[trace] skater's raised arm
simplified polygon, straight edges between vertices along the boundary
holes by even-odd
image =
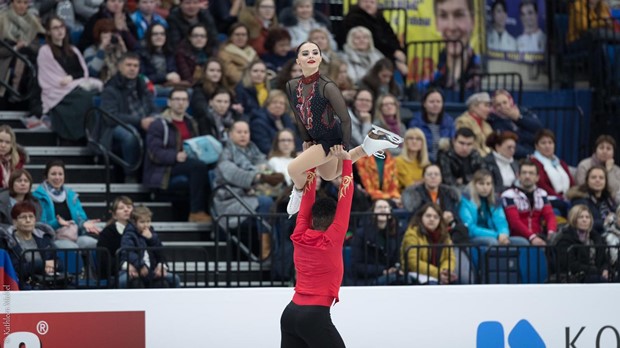
[[[350,155],[346,150],[337,148],[339,147],[335,145],[332,149],[332,154],[339,159],[342,160],[342,179],[340,187],[338,191],[338,202],[333,222],[326,232],[331,239],[340,242],[344,242],[344,238],[348,228],[351,212],[352,201],[354,193],[354,183],[352,171],[352,163]]]
[[[299,211],[296,222],[296,226],[293,234],[300,233],[305,231],[312,226],[312,206],[314,205],[316,197],[316,174],[315,169],[312,169],[307,172],[307,178],[306,185],[303,190],[303,195]]]
[[[335,114],[337,115],[340,120],[342,133],[342,143],[347,151],[352,149],[350,148],[351,132],[352,127],[351,124],[351,120],[346,103],[342,94],[340,90],[335,83],[330,82],[325,85],[324,90],[324,95],[329,101]]]

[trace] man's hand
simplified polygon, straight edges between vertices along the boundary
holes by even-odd
[[[331,147],[330,152],[333,156],[341,160],[350,160],[351,156],[348,151],[345,150],[343,145],[333,145],[335,146]]]
[[[134,278],[138,277],[138,273],[136,268],[131,264],[129,264],[128,267],[128,272],[129,278]]]
[[[142,267],[140,271],[140,276],[143,277],[147,277],[149,273],[149,271],[146,265]]]
[[[178,73],[174,72],[171,72],[166,75],[166,80],[169,82],[173,83],[177,83],[181,81],[180,75]]]
[[[454,216],[452,212],[448,211],[444,211],[442,216],[443,216],[444,221],[449,225],[453,220],[454,222]]]
[[[186,161],[187,159],[187,154],[186,152],[182,150],[183,151],[178,152],[176,158],[177,162],[182,163]]]
[[[160,278],[165,277],[166,273],[166,270],[163,264],[159,263],[161,264],[158,264],[154,271],[154,278]]]
[[[140,123],[142,128],[144,131],[148,131],[149,126],[150,126],[155,119],[153,116],[149,116],[141,119]]]

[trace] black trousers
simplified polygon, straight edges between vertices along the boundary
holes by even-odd
[[[299,306],[291,301],[285,309],[281,318],[281,348],[345,348],[345,343],[336,328],[331,321],[330,308],[325,306]]]

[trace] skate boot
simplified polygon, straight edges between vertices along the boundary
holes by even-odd
[[[396,134],[375,125],[372,125],[372,130],[368,133],[363,142],[362,147],[367,155],[374,155],[375,157],[384,159],[385,155],[383,150],[392,148],[396,148],[403,143],[403,138]]]
[[[298,191],[297,189],[293,187],[292,191],[289,197],[289,201],[287,207],[287,213],[289,214],[289,218],[293,215],[297,213],[299,211],[303,194],[303,190]]]

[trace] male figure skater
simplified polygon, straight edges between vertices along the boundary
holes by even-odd
[[[314,168],[307,172],[307,178],[294,232],[291,237],[294,247],[294,259],[297,277],[294,297],[284,311],[281,318],[281,348],[341,348],[346,346],[330,318],[330,306],[338,301],[338,294],[343,276],[343,266],[342,251],[344,239],[349,223],[354,187],[351,156],[342,145],[336,145],[331,148],[331,154],[342,161],[342,182],[340,186],[337,202],[331,198],[322,198],[316,201],[316,172]]]

